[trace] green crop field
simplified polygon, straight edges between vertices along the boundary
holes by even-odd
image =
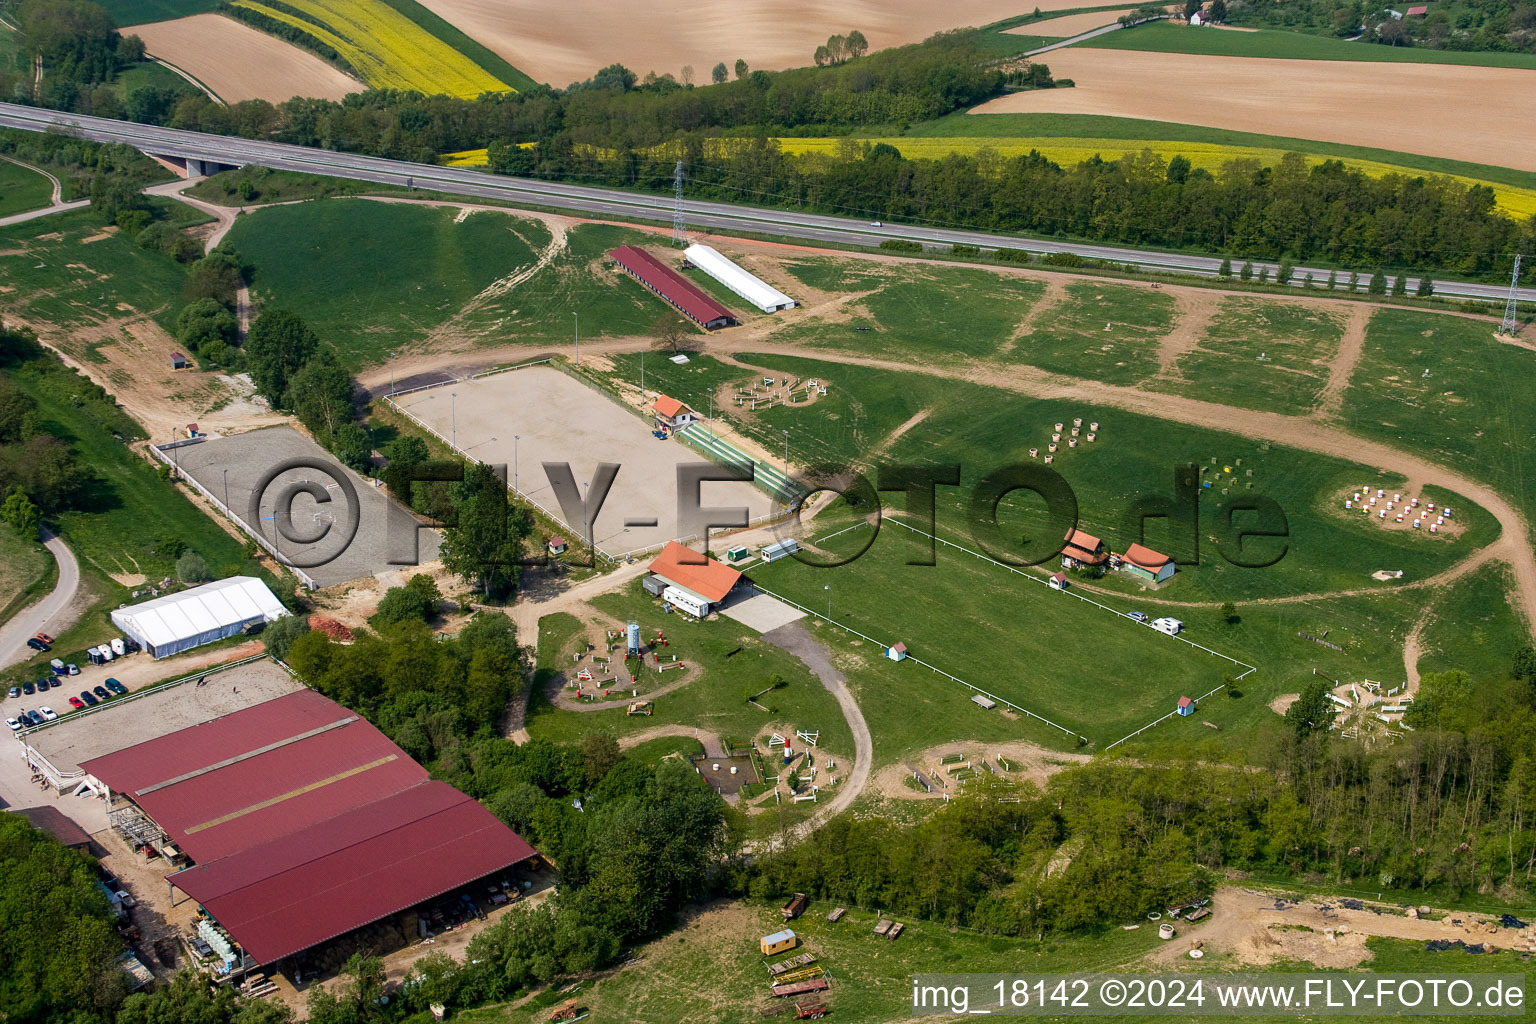
[[[1344,330],[1343,313],[1290,302],[1227,297],[1195,349],[1181,355],[1174,363],[1170,380],[1154,380],[1150,387],[1239,407],[1303,415],[1315,406],[1326,380],[1329,361],[1336,352]]]
[[[1485,180],[1523,188],[1536,188],[1536,174],[1490,165],[1351,145],[1159,121],[1091,114],[1025,113],[973,115],[962,111],[911,127],[905,134],[913,137],[1025,139],[1042,138],[1124,140],[1162,140],[1167,143],[1185,142],[1259,149],[1276,149],[1410,167],[1434,174],[1444,174]]]
[[[260,575],[281,589],[254,559],[247,558],[245,546],[208,517],[127,445],[143,431],[109,400],[86,398],[88,384],[50,356],[37,357],[8,372],[37,404],[41,428],[69,444],[82,466],[84,494],[75,509],[59,514],[56,527],[79,561],[91,605],[74,627],[60,637],[54,653],[32,659],[40,663],[53,656],[84,664],[84,656],[74,657],[89,641],[100,643],[109,611],[129,599],[130,587],[112,578],[155,580],[175,575],[173,550],[178,543],[201,555],[216,578],[237,574]],[[16,671],[25,677],[26,665]]]
[[[11,288],[6,297],[7,305],[21,318],[65,328],[95,327],[109,320],[145,315],[169,329],[174,329],[174,316],[180,305],[185,270],[168,256],[141,248],[114,228],[107,231],[88,209],[52,215],[42,222],[25,222],[0,229],[0,282]]]
[[[1368,326],[1364,353],[1346,395],[1343,410],[1345,421],[1353,431],[1427,456],[1495,486],[1529,514],[1536,506],[1536,447],[1536,410],[1528,400],[1525,382],[1536,372],[1536,352],[1495,339],[1493,322],[1384,308],[1376,313]]]
[[[48,206],[51,199],[52,184],[45,176],[29,168],[7,161],[0,161],[0,217]]]
[[[1156,372],[1158,365],[1158,341],[1174,323],[1174,300],[1167,294],[1136,286],[1082,280],[1067,285],[1068,300],[1050,310],[1028,335],[1021,337],[1009,358],[1054,372],[1116,384],[1133,384]]]
[[[791,273],[825,282],[820,286],[842,293],[869,293],[842,305],[834,318],[800,319],[774,334],[776,342],[805,342],[812,346],[915,359],[992,355],[1011,338],[1017,326],[1045,290],[1041,281],[958,267],[916,267],[908,265],[881,274],[790,265]]]
[[[179,18],[201,13],[217,11],[221,0],[102,0],[101,6],[105,8],[119,28]]]
[[[1424,47],[1402,47],[1350,42],[1329,37],[1268,29],[1237,31],[1190,30],[1182,25],[1160,22],[1111,33],[1077,44],[1079,48],[1136,50],[1238,57],[1451,64],[1530,69],[1536,67],[1536,54],[1437,50]]]

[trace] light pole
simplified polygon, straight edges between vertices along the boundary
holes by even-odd
[[[645,350],[642,348],[640,355],[640,386],[641,390],[642,406],[644,406],[646,395],[645,396],[644,373],[644,360]]]
[[[228,469],[224,467],[223,472],[224,503],[226,514],[230,511],[229,506],[227,476]]]
[[[828,605],[827,617],[830,622],[831,618],[831,602],[830,585],[825,585],[823,590],[827,591]]]
[[[456,435],[456,392],[451,392],[451,447],[457,452]]]
[[[579,346],[579,315],[577,311],[572,311],[575,348],[575,361],[578,367],[580,363]]]
[[[784,473],[787,482],[789,478],[789,430],[785,429],[782,432],[785,438]]]
[[[520,495],[518,484],[518,443],[520,439],[520,435],[514,435],[514,493]]]

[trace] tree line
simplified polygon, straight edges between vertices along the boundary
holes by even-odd
[[[1229,19],[1236,24],[1271,27],[1342,37],[1358,37],[1363,42],[1393,46],[1415,46],[1438,50],[1536,53],[1536,5],[1525,0],[1472,0],[1454,5],[1434,5],[1424,17],[1410,18],[1401,15],[1408,5],[1401,5],[1395,18],[1387,5],[1350,0],[1242,0],[1231,5]]]

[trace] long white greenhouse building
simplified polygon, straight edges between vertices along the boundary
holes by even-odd
[[[684,250],[684,258],[748,302],[765,312],[772,312],[797,306],[796,301],[744,269],[712,247],[695,243]]]

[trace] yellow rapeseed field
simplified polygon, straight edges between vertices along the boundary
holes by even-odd
[[[300,29],[334,48],[370,87],[409,89],[431,94],[441,93],[467,98],[486,92],[512,92],[512,88],[381,0],[283,0],[283,6],[304,15],[299,17],[287,10],[268,6],[260,0],[233,0],[238,5]]]
[[[897,148],[904,156],[917,159],[938,159],[953,153],[971,155],[988,148],[1003,157],[1026,155],[1033,149],[1054,162],[1069,166],[1098,155],[1108,161],[1149,149],[1166,160],[1181,154],[1195,166],[1215,172],[1228,160],[1252,158],[1273,166],[1288,150],[1207,143],[1085,138],[913,137],[894,137],[863,140],[872,144],[884,142]],[[1536,215],[1536,190],[1452,175],[1446,176],[1465,185],[1482,184],[1494,190],[1500,210],[1521,219]],[[1304,154],[1311,165],[1334,159],[1374,177],[1397,174],[1430,176],[1434,173],[1407,166],[1352,158],[1334,158],[1316,154]],[[779,140],[782,151],[795,154],[813,152],[837,155],[848,142],[839,138],[785,138]]]
[[[488,164],[488,150],[484,148],[446,153],[442,154],[441,162],[450,167],[473,167],[484,166]]]

